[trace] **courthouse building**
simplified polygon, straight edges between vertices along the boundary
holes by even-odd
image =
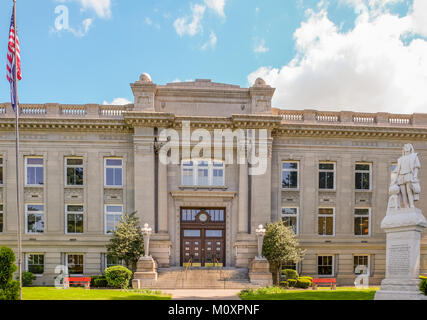
[[[106,245],[122,214],[136,212],[142,223],[148,223],[153,229],[151,252],[161,268],[184,266],[191,259],[196,266],[208,267],[219,261],[226,267],[245,268],[257,253],[256,229],[258,225],[282,219],[293,228],[306,252],[304,260],[294,266],[301,274],[316,277],[337,277],[339,284],[352,284],[355,278],[355,265],[366,265],[372,284],[378,284],[385,276],[385,234],[379,226],[386,213],[390,176],[405,143],[412,143],[419,156],[422,168],[420,174],[422,193],[427,192],[427,114],[404,115],[380,113],[332,112],[309,110],[298,111],[288,110],[284,104],[273,109],[271,102],[275,91],[260,78],[249,88],[212,82],[208,80],[160,85],[153,83],[149,75],[144,74],[131,86],[134,96],[134,104],[122,106],[91,105],[21,104],[19,169],[24,261],[25,269],[37,274],[36,284],[53,285],[57,265],[68,265],[70,274],[99,275],[108,266],[119,263],[107,255]],[[191,130],[204,129],[212,132],[216,129],[267,129],[267,171],[261,175],[249,175],[250,164],[226,163],[223,159],[200,158],[196,159],[181,158],[179,163],[166,165],[159,160],[160,134],[164,128],[176,129],[179,134],[185,123],[190,123]],[[16,247],[17,234],[14,115],[10,103],[0,104],[0,246]],[[421,273],[427,273],[427,237],[424,232],[421,253]],[[422,196],[416,206],[427,213],[427,196]],[[231,151],[237,156],[239,146],[235,144]]]

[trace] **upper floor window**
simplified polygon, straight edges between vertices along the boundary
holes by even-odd
[[[355,189],[358,190],[370,190],[371,188],[371,164],[366,164],[358,163],[360,164],[356,164],[355,171]]]
[[[108,186],[114,186],[121,187],[123,184],[123,159],[119,158],[108,158],[106,159],[105,160],[105,185]]]
[[[26,157],[25,159],[26,175],[26,179],[25,184],[28,185],[43,185],[44,183],[44,162],[43,158],[39,157]]]
[[[0,185],[3,185],[3,178],[4,180],[3,175],[3,159],[4,158],[0,157]]]
[[[66,185],[69,186],[79,186],[83,185],[84,172],[83,163],[83,159],[81,158],[66,158]]]
[[[66,233],[69,234],[82,234],[84,229],[83,228],[83,206],[81,205],[66,205]]]
[[[225,170],[224,163],[220,161],[201,160],[197,161],[182,161],[182,185],[187,186],[225,186]]]
[[[323,163],[319,163],[319,189],[335,189],[335,163],[327,162]]]
[[[114,232],[115,231],[122,220],[123,210],[123,206],[119,205],[106,205],[105,208],[105,232],[106,234],[110,234]]]
[[[299,163],[297,162],[283,162],[282,167],[282,188],[289,189],[296,189],[299,187],[298,178],[299,174],[298,171],[299,167]]]
[[[282,220],[286,226],[291,227],[292,227],[293,230],[295,234],[298,234],[298,208],[294,207],[284,207],[286,208],[282,208]]]
[[[3,231],[3,222],[4,224],[3,219],[3,205],[0,205],[0,233],[4,232]]]
[[[319,208],[318,221],[318,235],[323,236],[333,236],[334,234],[335,211],[335,209],[333,208]]]
[[[369,236],[370,234],[370,208],[357,208],[355,209],[354,222],[354,234],[357,236]]]
[[[26,223],[27,227],[26,229],[27,233],[43,233],[44,231],[44,206],[42,205],[26,205]]]
[[[44,274],[44,254],[29,254],[27,255],[26,264],[26,270],[36,275],[40,275]]]

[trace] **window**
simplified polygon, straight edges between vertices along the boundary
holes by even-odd
[[[286,226],[291,227],[292,227],[295,234],[298,234],[299,230],[298,225],[298,208],[282,208],[282,220]]]
[[[107,254],[105,256],[106,261],[105,262],[106,268],[108,268],[114,266],[118,266],[123,265],[123,261],[116,257],[111,255]]]
[[[201,237],[201,230],[184,230],[184,237]]]
[[[355,171],[355,186],[356,190],[370,190],[371,188],[371,164],[356,164]]]
[[[69,234],[79,234],[83,233],[83,206],[81,205],[66,205],[66,233]]]
[[[26,179],[25,184],[28,185],[43,185],[44,183],[44,162],[43,158],[37,157],[39,158],[33,157],[27,157],[26,159],[25,157],[26,175]]]
[[[3,231],[3,223],[4,225],[3,218],[3,205],[0,205],[0,233],[4,232]]]
[[[297,162],[283,162],[282,167],[282,188],[289,189],[296,189],[299,187],[298,180],[299,172],[298,174],[299,163]]]
[[[368,274],[369,276],[369,256],[367,255],[356,255],[358,256],[354,256],[354,273],[357,275],[364,274]]]
[[[43,233],[44,231],[44,206],[42,205],[26,205],[26,217],[27,233]]]
[[[42,275],[44,272],[44,254],[28,254],[27,257],[27,271],[32,273],[36,275]]]
[[[370,234],[370,213],[371,209],[369,208],[356,208],[355,210],[354,225],[354,234],[357,236],[369,236]]]
[[[335,209],[333,208],[319,208],[318,221],[318,234],[321,236],[332,236],[334,235],[334,231]]]
[[[3,185],[3,159],[4,158],[0,157],[0,185]]]
[[[83,254],[67,254],[67,263],[68,271],[69,275],[83,275],[84,273],[84,258]]]
[[[122,220],[123,210],[123,206],[119,205],[106,205],[105,208],[105,233],[107,234],[111,234],[115,231]]]
[[[334,272],[333,263],[334,257],[332,256],[318,256],[318,275],[321,276],[333,276]]]
[[[297,264],[293,262],[287,262],[282,266],[282,270],[290,269],[293,270],[297,271]]]
[[[118,158],[112,159],[114,158],[108,158],[110,159],[105,159],[105,185],[108,186],[112,186],[121,187],[123,184],[122,178],[123,174],[123,160]]]
[[[81,158],[66,158],[66,185],[69,186],[82,186],[83,184],[84,171],[83,164],[83,159]]]
[[[225,170],[224,163],[219,161],[202,160],[198,161],[182,161],[182,185],[187,186],[225,186]]]
[[[319,189],[335,189],[335,163],[320,163],[319,166]]]

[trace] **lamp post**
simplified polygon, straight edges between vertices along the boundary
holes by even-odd
[[[149,256],[149,245],[150,237],[152,233],[152,228],[150,227],[149,226],[147,222],[142,229],[143,236],[144,240],[144,251],[145,255],[144,255],[147,259]]]
[[[265,236],[266,230],[263,225],[259,225],[257,229],[256,228],[256,233],[258,240],[258,254],[257,259],[265,259],[262,254],[263,245],[263,241]]]

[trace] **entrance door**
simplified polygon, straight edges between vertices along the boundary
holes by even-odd
[[[225,265],[225,209],[187,209],[181,208],[181,263],[184,267],[190,264],[195,267],[202,267],[221,266]]]

